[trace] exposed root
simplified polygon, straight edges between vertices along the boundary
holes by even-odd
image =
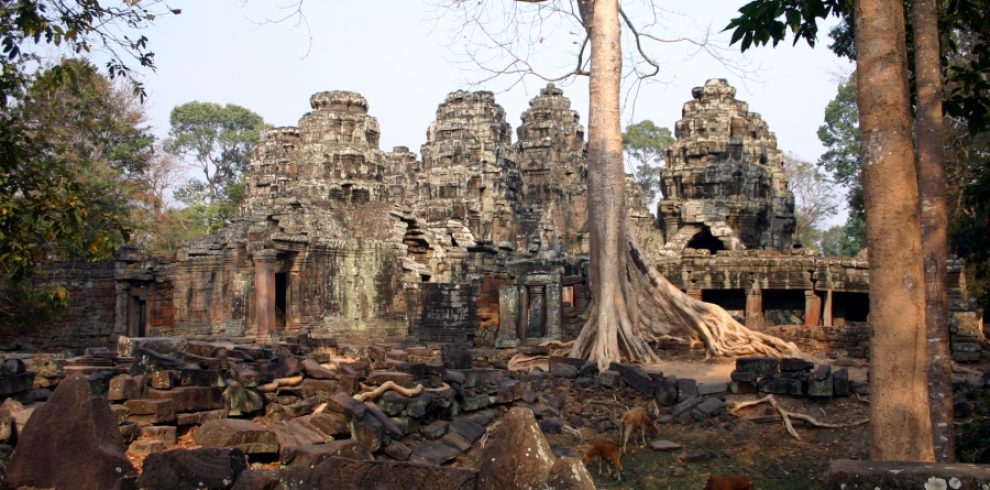
[[[549,372],[549,356],[543,355],[534,355],[528,356],[520,354],[515,354],[509,361],[507,367],[508,371],[520,371],[531,372],[535,369],[540,369],[546,372]]]
[[[734,413],[742,409],[765,403],[769,404],[778,411],[782,418],[787,432],[796,439],[801,439],[792,424],[791,419],[801,420],[815,427],[826,428],[846,428],[865,424],[869,422],[869,419],[863,419],[847,423],[838,424],[821,422],[809,415],[788,411],[781,407],[773,395],[768,395],[757,400],[746,402],[740,402],[731,407],[730,411]]]
[[[278,378],[269,383],[257,386],[256,390],[263,393],[269,393],[276,392],[280,387],[293,386],[299,386],[304,380],[304,375],[291,376],[293,377]]]
[[[352,397],[356,400],[363,402],[376,399],[376,398],[389,391],[395,391],[406,397],[413,397],[422,393],[424,389],[423,384],[418,384],[413,388],[405,388],[390,380],[384,383],[373,390],[356,394]]]
[[[603,371],[612,361],[641,362],[652,362],[658,359],[657,354],[647,342],[674,338],[705,346],[708,356],[731,357],[749,355],[782,356],[801,356],[800,351],[795,344],[763,333],[750,330],[735,320],[721,307],[691,297],[665,279],[641,253],[634,238],[629,234],[623,272],[618,286],[610,289],[600,297],[596,297],[587,312],[587,320],[571,351],[571,357],[590,359]]]

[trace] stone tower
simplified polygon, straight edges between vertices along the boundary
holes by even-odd
[[[428,222],[455,220],[467,226],[475,239],[491,242],[512,242],[517,233],[512,229],[513,215],[512,205],[516,202],[520,182],[511,141],[511,127],[505,120],[505,112],[495,101],[493,93],[485,91],[473,92],[457,91],[448,95],[437,111],[437,117],[427,130],[427,141],[422,147],[422,174],[417,186],[416,202],[418,214]]]
[[[723,79],[713,79],[692,90],[693,100],[684,103],[681,119],[675,125],[676,142],[668,149],[667,166],[663,169],[661,180],[664,197],[658,208],[658,222],[666,237],[665,250],[677,252],[685,248],[707,249],[713,252],[724,249],[771,249],[784,250],[790,247],[795,226],[793,195],[788,189],[783,166],[783,155],[777,148],[776,138],[758,113],[749,112],[747,103],[735,99],[736,90]]]
[[[530,248],[543,251],[562,252],[578,255],[581,251],[580,233],[585,224],[587,192],[586,182],[587,164],[584,157],[584,131],[578,113],[571,109],[571,103],[561,90],[550,83],[539,95],[530,101],[530,107],[521,116],[522,124],[518,129],[518,161],[523,183],[521,204],[523,208],[522,227]]]

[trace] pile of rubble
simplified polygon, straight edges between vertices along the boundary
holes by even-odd
[[[746,357],[736,359],[736,368],[731,374],[730,392],[738,394],[764,393],[817,398],[827,398],[849,396],[854,393],[866,395],[869,391],[868,383],[850,380],[847,368],[834,369],[828,364],[818,365],[800,358]]]
[[[73,464],[59,464],[59,471],[48,470],[47,461],[81,460],[92,479],[112,488],[124,480],[140,483],[140,488],[311,488],[330,482],[383,481],[376,488],[442,488],[506,488],[482,484],[507,472],[486,473],[493,450],[505,453],[495,459],[539,466],[537,481],[544,486],[559,464],[573,465],[567,475],[587,475],[574,447],[550,446],[547,435],[560,442],[566,434],[614,438],[624,409],[657,405],[660,423],[732,422],[725,397],[738,393],[758,392],[808,396],[841,396],[863,389],[845,372],[795,359],[740,358],[730,383],[701,383],[632,365],[614,364],[602,373],[585,361],[551,355],[549,347],[531,346],[512,349],[482,349],[443,345],[375,345],[364,347],[340,345],[333,339],[298,335],[274,345],[189,341],[178,337],[122,339],[117,352],[88,348],[82,357],[39,355],[5,360],[0,378],[29,379],[31,365],[43,370],[30,390],[17,391],[23,405],[10,398],[0,410],[0,455],[8,459],[7,483],[49,488],[74,479]],[[519,435],[503,441],[512,425],[514,433],[536,434],[527,457],[522,455]],[[508,369],[515,354],[543,360],[528,370]],[[659,451],[681,448],[675,443],[660,440]],[[47,389],[56,381],[53,372],[64,376],[54,393]],[[585,484],[573,488],[594,488],[589,475]],[[108,471],[99,479],[93,467]],[[140,478],[131,461],[142,466]],[[88,446],[103,448],[90,455]]]

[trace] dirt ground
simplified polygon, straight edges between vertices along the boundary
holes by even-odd
[[[608,474],[607,467],[599,474],[597,460],[588,465],[599,489],[702,489],[710,475],[743,475],[752,480],[756,489],[825,489],[825,477],[830,459],[866,459],[869,452],[869,424],[837,429],[814,428],[799,421],[793,422],[800,440],[788,434],[778,413],[766,403],[751,408],[701,421],[659,423],[657,433],[647,436],[647,440],[662,439],[682,445],[679,449],[660,451],[632,443],[622,461],[624,469],[621,483]],[[555,451],[580,457],[596,440],[602,438],[619,442],[618,418],[622,412],[634,406],[649,406],[651,400],[628,388],[610,390],[595,386],[582,388],[572,385],[553,388],[549,394],[543,393],[535,407],[551,404],[554,397],[566,399],[559,418],[567,425],[582,425],[576,430],[547,435]],[[823,401],[777,395],[777,400],[785,410],[810,415],[822,422],[837,423],[868,419],[869,407],[865,398],[848,397]],[[680,358],[645,367],[682,378],[691,378],[703,383],[728,381],[735,360],[705,360],[701,358]],[[848,362],[852,379],[865,379],[865,371],[858,362]],[[758,399],[756,395],[729,395],[725,397],[728,405]],[[477,468],[477,451],[473,450],[457,465]],[[659,407],[661,415],[670,413],[671,407]]]

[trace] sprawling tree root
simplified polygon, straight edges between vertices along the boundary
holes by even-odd
[[[622,360],[632,362],[655,362],[659,356],[648,343],[673,338],[703,343],[709,356],[767,355],[772,356],[799,355],[800,351],[794,344],[766,334],[750,330],[735,320],[721,307],[695,299],[674,286],[655,270],[646,258],[641,254],[634,238],[627,233],[626,256],[620,259],[620,284],[594,299],[587,313],[586,322],[574,344],[571,356],[591,360],[603,371],[610,363]]]
[[[868,423],[870,419],[863,419],[847,423],[840,423],[838,424],[821,422],[809,415],[788,411],[781,407],[772,394],[753,401],[739,403],[731,407],[731,412],[736,412],[739,410],[764,403],[768,403],[779,412],[782,418],[787,432],[793,437],[800,440],[800,436],[796,431],[791,423],[791,419],[796,419],[801,420],[815,427],[824,428],[843,428],[856,426]]]

